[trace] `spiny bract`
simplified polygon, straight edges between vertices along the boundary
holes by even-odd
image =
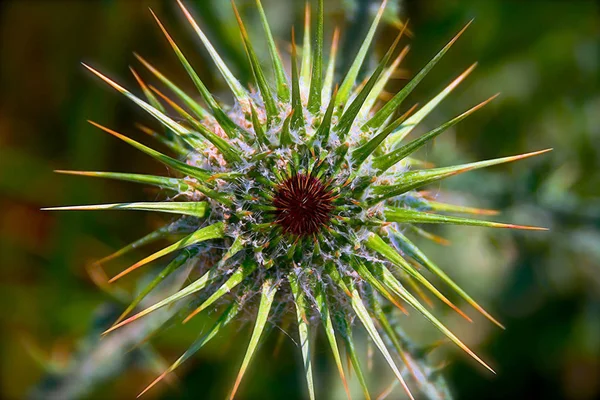
[[[155,19],[205,102],[201,106],[139,55],[137,59],[175,95],[177,103],[147,84],[132,70],[147,100],[141,99],[89,66],[85,67],[157,119],[163,127],[164,134],[142,127],[178,156],[172,158],[100,125],[94,124],[180,173],[181,178],[102,172],[59,171],[64,173],[130,181],[157,186],[175,194],[176,201],[54,208],[74,210],[122,209],[159,211],[183,216],[121,250],[115,256],[175,233],[188,235],[144,259],[112,278],[112,282],[159,258],[178,252],[178,256],[138,295],[107,334],[162,307],[177,304],[171,320],[186,321],[208,308],[223,310],[215,325],[163,374],[150,385],[149,389],[211,339],[259,294],[258,309],[250,343],[229,398],[233,398],[266,327],[273,307],[282,320],[295,313],[309,397],[314,400],[311,330],[321,322],[347,394],[350,398],[338,342],[340,338],[366,398],[370,398],[352,337],[353,324],[359,321],[411,399],[405,376],[411,375],[421,392],[429,398],[447,398],[445,385],[435,385],[434,369],[428,365],[423,354],[408,342],[397,321],[406,303],[432,322],[444,335],[483,365],[490,368],[426,309],[413,293],[422,296],[420,285],[468,320],[423,274],[424,270],[440,279],[494,323],[499,324],[411,242],[402,232],[409,230],[432,237],[412,224],[453,224],[505,228],[539,229],[438,214],[444,212],[485,214],[485,211],[439,203],[417,190],[423,186],[463,172],[525,158],[540,152],[450,167],[421,169],[427,165],[409,157],[412,153],[487,103],[491,98],[409,143],[402,142],[415,126],[473,70],[473,65],[424,106],[397,113],[404,100],[456,41],[462,30],[398,93],[380,108],[375,103],[409,48],[402,50],[392,62],[402,31],[369,78],[357,85],[357,78],[387,3],[383,2],[356,57],[339,86],[333,84],[339,33],[335,31],[327,65],[324,61],[323,0],[318,0],[316,33],[311,40],[310,9],[307,5],[301,60],[297,59],[296,44],[292,30],[291,75],[284,70],[260,0],[256,0],[272,62],[274,82],[265,75],[237,9],[233,6],[257,89],[247,89],[236,79],[183,4],[178,4],[202,41],[234,95],[235,105],[226,108],[217,102],[159,20]],[[159,283],[183,265],[194,263],[201,277],[179,291],[135,315],[128,316]],[[177,112],[177,121],[165,113],[165,104]]]

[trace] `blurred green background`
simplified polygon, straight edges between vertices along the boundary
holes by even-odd
[[[460,176],[431,189],[458,202],[501,210],[500,220],[550,227],[549,233],[496,231],[455,226],[434,231],[452,241],[451,247],[424,243],[431,257],[508,327],[502,332],[481,318],[468,325],[449,315],[443,319],[496,368],[498,376],[491,376],[448,345],[436,355],[451,362],[443,371],[457,399],[600,399],[600,60],[600,7],[597,1],[406,0],[392,8],[402,20],[411,19],[411,50],[398,77],[387,89],[394,93],[472,17],[475,22],[405,104],[423,103],[473,62],[480,61],[476,70],[425,122],[415,135],[446,120],[494,94],[503,95],[422,151],[421,157],[442,166],[554,147],[554,152],[526,161]],[[153,342],[156,353],[149,346],[129,353],[125,345],[111,363],[97,354],[97,333],[123,306],[92,283],[85,266],[161,224],[161,216],[141,213],[52,213],[38,211],[44,206],[158,199],[160,194],[133,185],[55,175],[53,169],[105,170],[165,174],[164,167],[87,124],[87,118],[139,138],[133,123],[152,120],[81,68],[80,61],[88,62],[129,87],[136,87],[127,66],[139,68],[131,52],[138,51],[192,94],[194,89],[152,20],[147,7],[152,7],[161,17],[206,82],[221,99],[229,98],[209,59],[173,2],[157,0],[137,1],[14,0],[0,2],[0,399],[50,398],[56,386],[86,399],[132,398],[156,376],[160,363],[172,361],[196,338],[203,323],[185,328],[175,327]],[[229,331],[182,368],[172,386],[161,384],[146,398],[223,398],[233,380],[250,330],[246,327]],[[304,392],[298,349],[286,338],[276,358],[272,355],[278,335],[272,335],[253,364],[239,394],[240,399],[301,399]],[[235,22],[227,0],[188,0],[201,24],[235,71],[245,80],[249,75]],[[326,0],[329,38],[335,22],[342,28],[345,58],[362,38],[375,4],[362,0]],[[291,24],[301,31],[302,1],[263,0],[285,55]],[[340,399],[344,396],[325,347],[318,350],[317,383],[323,398]],[[237,0],[254,38],[262,34],[251,0]],[[408,320],[407,330],[424,342],[438,338],[416,315]],[[374,393],[380,393],[392,379],[375,368],[369,378]],[[374,52],[379,54],[395,32],[390,13],[387,27],[381,29]],[[109,275],[142,254],[108,265]],[[389,398],[402,396],[398,388]]]

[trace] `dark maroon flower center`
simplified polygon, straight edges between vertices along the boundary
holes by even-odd
[[[278,185],[274,198],[273,204],[276,208],[275,215],[276,223],[281,226],[284,232],[299,236],[304,236],[313,235],[323,228],[330,219],[330,215],[334,207],[332,203],[334,198],[332,191],[323,183],[318,179],[309,175],[301,174],[296,174]]]

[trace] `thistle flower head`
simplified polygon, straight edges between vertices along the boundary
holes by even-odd
[[[449,215],[453,213],[483,214],[487,211],[439,203],[418,189],[426,185],[463,172],[525,158],[540,152],[449,167],[423,169],[411,154],[486,104],[490,99],[409,142],[404,139],[473,69],[472,65],[422,108],[403,108],[405,99],[457,40],[464,28],[399,92],[380,107],[377,100],[409,48],[397,50],[403,31],[364,83],[356,82],[386,5],[384,0],[357,55],[342,81],[334,87],[338,31],[334,35],[328,60],[324,61],[323,0],[317,2],[315,35],[311,35],[310,10],[308,6],[300,59],[292,31],[291,71],[285,71],[260,0],[255,1],[263,25],[274,72],[273,78],[263,70],[241,18],[233,4],[254,80],[251,90],[237,80],[183,4],[178,5],[200,38],[235,97],[234,105],[221,105],[212,95],[157,17],[153,16],[204,101],[200,104],[139,55],[138,59],[175,97],[171,98],[146,83],[132,70],[144,96],[137,96],[93,68],[85,67],[158,120],[159,131],[141,127],[175,155],[169,156],[100,125],[92,124],[124,141],[177,172],[178,178],[121,173],[60,171],[66,173],[130,181],[157,186],[175,194],[172,201],[65,207],[59,209],[115,209],[148,210],[179,215],[174,221],[101,261],[102,263],[174,232],[186,234],[182,239],[134,264],[113,278],[111,283],[164,256],[180,253],[134,300],[107,334],[158,309],[177,304],[172,320],[187,321],[202,311],[218,309],[221,313],[216,324],[164,373],[146,391],[202,347],[245,308],[256,307],[256,317],[248,348],[229,397],[233,398],[271,317],[285,320],[293,314],[301,348],[309,397],[314,399],[311,327],[322,324],[341,378],[350,398],[340,351],[342,343],[367,399],[370,395],[352,339],[353,330],[363,327],[411,399],[407,375],[428,398],[442,398],[445,387],[434,385],[433,370],[401,331],[398,315],[414,308],[454,343],[486,367],[490,368],[424,306],[425,290],[469,320],[467,316],[432,284],[426,275],[434,275],[493,322],[499,324],[404,235],[409,229],[428,235],[414,224],[451,224],[505,228],[538,229]],[[186,263],[194,263],[200,278],[152,306],[129,316],[160,282]],[[169,117],[166,105],[177,114]]]

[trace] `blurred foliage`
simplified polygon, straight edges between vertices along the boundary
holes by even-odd
[[[600,81],[600,6],[594,1],[406,0],[394,5],[401,20],[411,19],[411,51],[389,92],[397,90],[464,24],[475,17],[475,23],[408,100],[421,103],[476,60],[480,64],[471,77],[425,123],[416,135],[499,91],[503,94],[489,106],[444,135],[422,153],[422,158],[443,165],[553,147],[555,151],[538,159],[461,176],[431,190],[455,201],[502,210],[503,220],[550,227],[550,233],[493,232],[475,228],[451,227],[434,231],[452,241],[451,247],[424,244],[434,259],[505,323],[507,331],[499,331],[480,318],[469,326],[449,315],[446,320],[464,339],[495,364],[499,376],[489,376],[448,345],[433,355],[453,361],[445,370],[457,399],[540,398],[586,400],[600,397]],[[146,10],[149,5],[161,16],[208,84],[222,99],[228,97],[208,58],[170,0],[133,1],[15,0],[0,2],[0,302],[0,398],[19,399],[47,387],[49,378],[68,375],[77,361],[92,357],[98,331],[120,305],[113,297],[95,286],[85,266],[163,222],[158,216],[134,213],[87,213],[49,214],[38,211],[41,206],[126,201],[161,196],[133,185],[54,175],[53,168],[165,173],[161,166],[85,123],[89,118],[131,134],[135,121],[148,121],[148,117],[84,72],[79,61],[100,66],[113,77],[132,86],[128,65],[137,65],[131,51],[138,51],[185,88],[193,91]],[[165,384],[148,394],[150,398],[221,398],[234,376],[245,340],[247,327],[220,338],[184,368],[174,391]],[[303,389],[296,345],[285,337],[276,359],[272,357],[278,334],[265,343],[239,399],[302,398]],[[112,379],[85,382],[88,398],[132,398],[156,375],[155,352],[142,346],[109,369]],[[244,80],[249,76],[237,30],[228,3],[220,0],[189,0],[217,46]],[[327,0],[329,36],[335,21],[346,35],[344,55],[351,56],[353,43],[360,39],[373,2],[362,0]],[[301,27],[302,1],[263,0],[285,55],[291,26]],[[206,321],[171,329],[152,343],[166,360],[174,360],[197,336]],[[342,390],[325,350],[318,352],[317,383],[333,399],[342,398]],[[417,316],[403,322],[407,330],[426,342],[438,338]],[[250,0],[238,1],[254,36],[262,34]],[[383,390],[392,380],[375,365],[370,377],[374,389]],[[389,26],[380,32],[377,52],[389,41],[395,28],[392,14]],[[119,270],[127,260],[108,265],[108,274]],[[123,354],[132,348],[125,340]]]

